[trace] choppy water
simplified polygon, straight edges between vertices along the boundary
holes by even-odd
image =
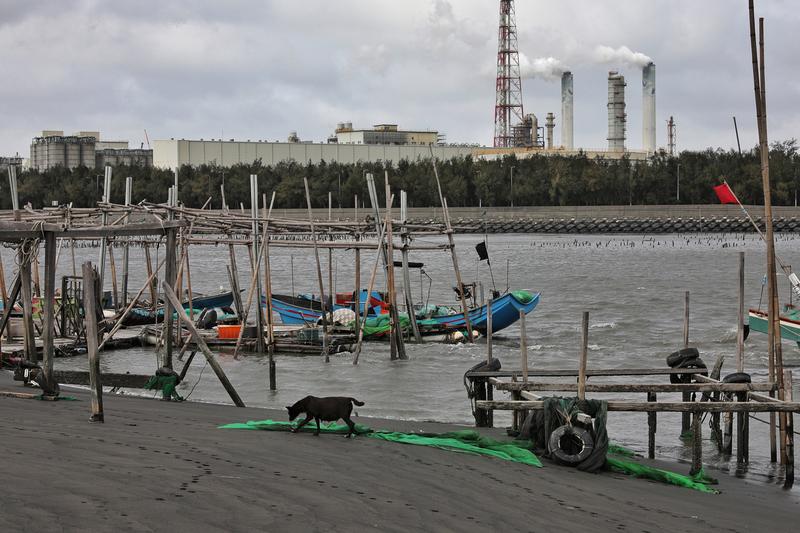
[[[746,305],[758,306],[765,261],[763,244],[751,235],[691,235],[643,236],[491,235],[488,243],[497,287],[505,289],[508,263],[508,285],[542,292],[541,303],[527,321],[528,363],[533,368],[577,367],[581,311],[590,311],[589,367],[663,367],[666,355],[682,346],[684,291],[691,291],[690,340],[710,367],[720,353],[727,357],[723,373],[735,371],[738,251],[746,251]],[[334,356],[327,365],[321,357],[277,356],[278,392],[267,390],[267,359],[252,355],[235,361],[230,355],[219,355],[223,367],[247,405],[280,408],[307,394],[355,396],[368,404],[359,413],[379,417],[472,423],[462,379],[465,370],[486,356],[483,340],[474,345],[407,345],[408,361],[390,362],[387,344],[367,343],[358,366],[352,366],[350,354]],[[312,251],[271,248],[274,292],[317,292]],[[213,292],[228,285],[224,269],[228,259],[227,247],[192,248],[192,283],[195,291]],[[444,251],[412,254],[412,260],[425,262],[425,271],[434,279],[429,300],[455,304],[451,258]],[[228,402],[228,397],[202,359],[196,359],[180,392],[198,401]],[[646,452],[646,414],[611,413],[609,424],[612,440]],[[751,460],[747,477],[779,481],[780,469],[769,464],[766,425],[751,421]],[[156,369],[155,355],[148,349],[108,352],[102,362],[103,371],[149,373]],[[657,439],[660,456],[688,459],[691,451],[679,441],[679,414],[660,414]],[[486,263],[479,264],[473,246],[484,237],[479,235],[457,236],[459,261],[464,279],[481,279],[487,288],[492,283]],[[495,354],[507,369],[520,367],[519,328],[513,326],[496,335]],[[766,337],[754,332],[746,344],[745,366],[759,381],[766,376]],[[337,291],[353,290],[353,252],[334,251]],[[786,262],[800,266],[800,251],[797,236],[780,234],[776,251]],[[145,279],[140,250],[132,249],[131,291],[136,290]],[[711,443],[706,439],[705,461],[733,473],[736,466],[717,456]],[[76,369],[87,366],[84,358],[59,359],[56,367]],[[784,343],[786,362],[800,364],[800,352],[795,345]],[[363,252],[362,280],[368,281],[374,254]],[[415,298],[427,294],[428,285],[412,273]],[[246,283],[248,261],[243,250],[238,259],[243,287]],[[69,252],[63,252],[58,265],[66,272],[71,271]],[[78,258],[97,259],[97,250],[77,250]],[[788,296],[788,282],[781,276],[781,297]],[[643,399],[643,395],[615,394],[615,398]],[[495,419],[498,425],[509,422],[505,413]],[[10,251],[3,250],[7,270],[10,266]],[[659,399],[679,399],[679,395],[660,395]],[[327,253],[321,253],[325,273]]]

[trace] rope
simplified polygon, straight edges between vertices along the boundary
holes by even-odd
[[[192,394],[199,383],[202,377],[204,371],[208,365],[208,361],[206,359],[206,363],[202,369],[197,380],[188,394],[186,395],[184,399],[187,400]]]
[[[765,424],[769,425],[771,423],[768,421],[766,421],[755,416],[751,414],[748,415],[748,416],[753,419],[762,423]],[[797,431],[793,431],[794,434],[800,436],[800,432]]]

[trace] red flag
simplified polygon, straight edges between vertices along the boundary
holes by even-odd
[[[713,187],[714,191],[722,204],[739,204],[739,200],[726,182],[718,186]]]

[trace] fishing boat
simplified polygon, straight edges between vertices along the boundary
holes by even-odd
[[[123,321],[123,325],[128,326],[133,326],[159,323],[163,320],[164,314],[164,308],[160,307],[154,310],[144,307],[134,307]],[[191,302],[191,306],[195,314],[199,314],[203,309],[226,308],[230,308],[233,303],[233,293],[230,291],[214,295],[193,297]],[[183,302],[183,307],[186,311],[191,307],[188,300]]]
[[[293,296],[278,294],[272,294],[272,308],[281,318],[282,323],[286,325],[297,325],[316,324],[322,316],[321,301],[313,295],[303,295]],[[367,291],[362,289],[360,299],[362,315],[366,304],[370,307],[372,314],[377,314],[386,309],[386,305],[381,294],[374,290],[367,303]],[[336,301],[333,306],[333,310],[344,309],[354,309],[354,293],[347,293],[343,294],[337,294]]]
[[[800,308],[788,304],[780,315],[780,329],[781,339],[797,342],[800,347]],[[766,334],[768,331],[768,313],[757,309],[749,309],[749,325],[751,330]]]
[[[525,290],[516,290],[497,297],[492,300],[492,332],[501,331],[519,320],[521,310],[528,315],[538,305],[540,294]],[[302,296],[294,297],[282,295],[272,295],[273,310],[279,314],[284,324],[299,325],[316,323],[321,317],[321,303],[311,296]],[[416,315],[420,320],[420,328],[422,333],[440,334],[449,331],[466,329],[466,321],[460,308],[439,306],[437,314]],[[472,328],[482,334],[486,334],[487,324],[487,305],[473,307],[468,313]],[[387,306],[378,293],[373,293],[369,303],[371,315],[382,315]],[[333,310],[353,307],[336,303]],[[366,298],[366,291],[362,291],[362,313]]]

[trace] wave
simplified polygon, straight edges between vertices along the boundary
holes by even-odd
[[[601,322],[589,325],[589,329],[614,329],[617,327],[617,323],[612,321],[613,322]]]

